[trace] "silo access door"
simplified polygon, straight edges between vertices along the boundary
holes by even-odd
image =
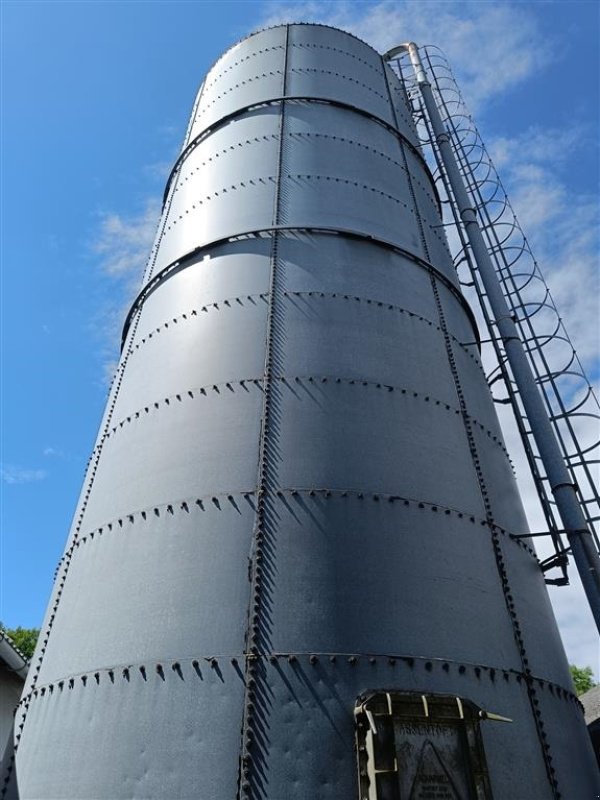
[[[360,800],[488,800],[492,799],[479,722],[491,716],[473,703],[457,696],[379,690],[360,697],[355,710]]]

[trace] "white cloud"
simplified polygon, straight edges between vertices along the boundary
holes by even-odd
[[[590,144],[591,133],[585,126],[577,123],[570,123],[567,127],[563,128],[544,129],[534,126],[514,138],[504,137],[498,137],[486,143],[492,154],[497,169],[501,170],[506,166],[510,167],[516,163],[526,160],[532,163],[553,164],[555,168],[558,164],[563,164]]]
[[[63,453],[55,448],[49,446],[44,448],[43,453],[44,457],[62,457]]]
[[[106,359],[103,364],[102,385],[106,387],[110,386],[116,374],[119,363],[118,358],[110,358],[111,352],[116,352],[116,348],[111,348]]]
[[[594,672],[597,681],[600,676],[600,645],[598,638],[597,630],[577,573],[572,564],[570,570],[570,585],[565,587],[549,587],[550,596],[569,662],[579,666],[590,666]]]
[[[70,453],[65,451],[60,448],[55,447],[51,446],[47,446],[43,449],[42,453],[45,458],[56,459],[62,461],[72,461],[75,457]]]
[[[39,469],[29,469],[7,464],[0,467],[0,474],[3,482],[10,485],[25,484],[40,481],[46,478],[47,474],[46,471]]]
[[[600,229],[598,225],[598,197],[575,192],[561,177],[560,163],[578,157],[582,148],[589,146],[591,138],[581,126],[567,123],[563,129],[528,130],[513,138],[504,137],[487,141],[488,147],[502,175],[509,197],[549,285],[557,307],[565,321],[565,325],[581,359],[590,372],[596,371],[600,338],[599,313],[600,276],[597,267],[597,260],[600,249]]]
[[[149,164],[143,168],[144,173],[150,180],[166,183],[168,177],[170,173],[177,154],[175,153],[170,161],[160,161]]]
[[[122,326],[129,307],[139,289],[145,268],[155,237],[160,216],[161,206],[159,200],[154,196],[146,200],[141,210],[130,214],[121,214],[110,212],[102,214],[98,231],[90,246],[91,253],[97,258],[97,265],[105,285],[105,298],[90,326],[100,343],[103,365],[102,385],[109,385],[116,370]]]
[[[153,198],[146,201],[145,205],[141,212],[127,216],[111,213],[103,214],[98,234],[91,248],[100,258],[100,268],[107,275],[117,278],[134,275],[139,282],[154,239],[160,212],[160,206],[157,200]]]
[[[457,73],[465,96],[472,110],[480,104],[522,81],[550,60],[551,43],[541,36],[534,15],[520,4],[466,2],[399,2],[393,1],[357,5],[345,2],[317,3],[313,2],[266,4],[263,22],[265,26],[294,21],[318,22],[347,30],[383,52],[402,42],[413,40],[419,45],[434,44],[443,49]]]

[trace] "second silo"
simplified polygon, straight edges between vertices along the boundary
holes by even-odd
[[[349,34],[322,26],[292,25],[261,31],[230,49],[209,72],[197,98],[183,151],[169,182],[165,206],[143,289],[129,316],[123,352],[18,718],[16,777],[23,798],[313,798],[496,797],[591,797],[595,784],[592,757],[536,556],[510,534],[525,532],[525,520],[478,353],[476,328],[452,267],[433,179],[420,153],[404,89],[376,51]],[[486,721],[485,711],[513,720]]]

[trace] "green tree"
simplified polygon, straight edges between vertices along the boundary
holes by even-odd
[[[572,664],[570,666],[570,670],[574,685],[578,696],[586,692],[597,685],[594,681],[592,668],[588,666],[584,667],[579,667]]]
[[[34,628],[29,629],[20,627],[13,629],[7,629],[0,621],[0,628],[9,636],[16,647],[28,660],[32,657],[40,631]]]

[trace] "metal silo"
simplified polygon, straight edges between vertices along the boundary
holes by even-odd
[[[255,33],[232,48],[211,68],[198,94],[182,152],[168,182],[163,213],[142,289],[127,320],[123,351],[16,723],[17,749],[9,783],[25,798],[199,798],[203,800],[317,798],[321,800],[431,798],[584,798],[599,790],[593,757],[535,552],[514,535],[526,531],[526,522],[480,360],[475,319],[461,292],[443,231],[439,196],[420,150],[404,87],[376,51],[350,34],[318,25],[288,25]]]

